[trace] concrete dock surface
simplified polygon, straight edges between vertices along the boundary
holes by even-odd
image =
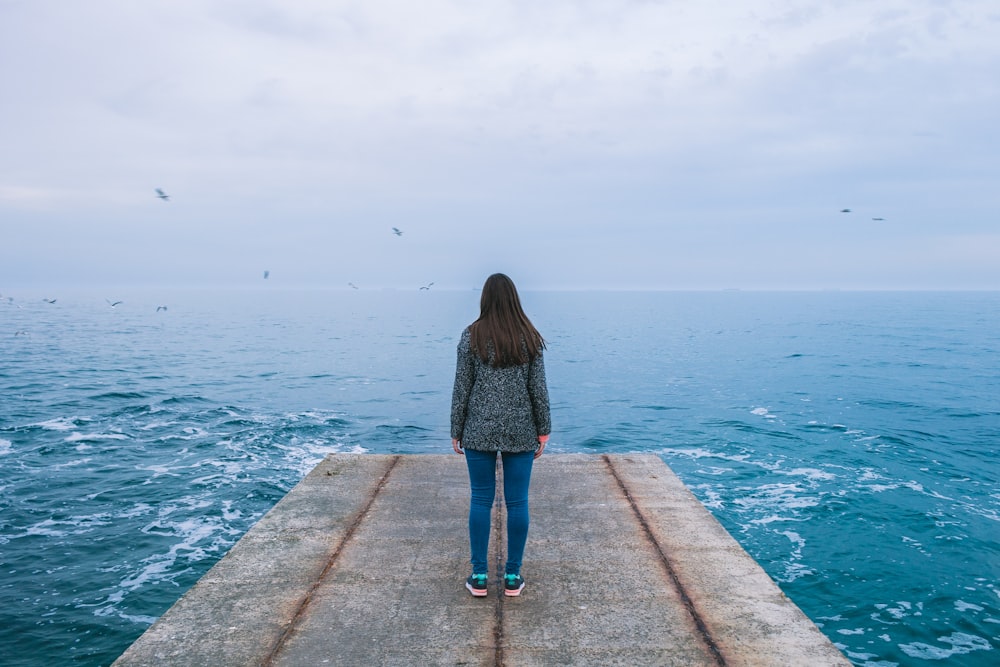
[[[464,459],[457,455],[391,455],[333,454],[320,463],[113,664],[117,667],[153,666],[494,665],[506,667],[544,665],[804,666],[851,665],[848,661],[696,499],[658,456],[646,454],[598,455],[545,455],[536,461],[531,484],[531,524],[522,572],[527,583],[520,597],[504,597],[498,585],[504,562],[505,520],[501,498],[494,507],[489,597],[473,598],[463,586],[470,569],[467,525],[469,488]]]

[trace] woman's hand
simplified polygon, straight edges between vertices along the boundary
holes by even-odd
[[[542,454],[546,446],[547,442],[547,438],[543,441],[540,437],[539,442],[539,447],[535,451],[533,459],[538,459]]]
[[[462,448],[459,440],[452,439],[452,443],[453,449],[457,454],[464,455],[464,452]]]

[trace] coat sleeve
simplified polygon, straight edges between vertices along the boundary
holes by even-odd
[[[551,428],[550,410],[543,355],[540,351],[538,356],[530,362],[529,367],[528,387],[537,434],[541,436],[550,434]]]
[[[471,353],[469,333],[467,329],[462,335],[458,344],[455,376],[451,409],[451,438],[462,441],[468,410],[469,399],[475,378],[475,365]]]

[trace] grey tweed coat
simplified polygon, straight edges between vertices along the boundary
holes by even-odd
[[[461,442],[463,448],[482,451],[522,452],[538,449],[538,435],[549,435],[551,429],[549,401],[542,353],[529,363],[505,368],[495,368],[484,362],[471,348],[471,334],[467,327],[463,332],[458,345],[456,370],[451,409],[451,437]]]

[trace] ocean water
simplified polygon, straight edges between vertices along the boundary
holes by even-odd
[[[524,306],[549,342],[546,360],[553,411],[552,452],[653,452],[661,455],[728,530],[856,665],[1000,665],[1000,293],[524,292]],[[419,453],[450,451],[448,419],[457,335],[479,312],[476,291],[135,290],[128,293],[3,291],[0,310],[0,663],[11,666],[108,665],[209,568],[328,452]]]

